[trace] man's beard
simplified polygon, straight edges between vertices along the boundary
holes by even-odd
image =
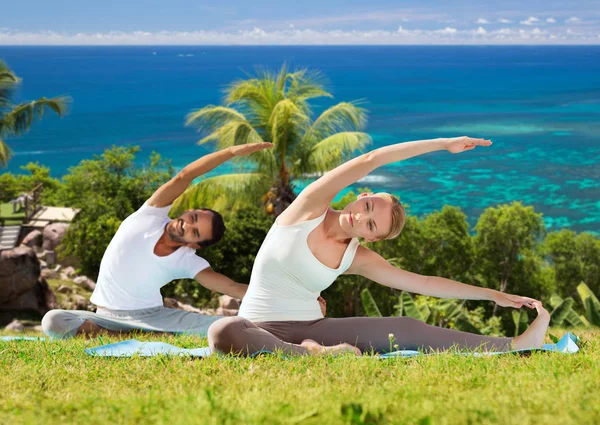
[[[180,233],[173,228],[174,226],[172,225],[170,231],[169,229],[168,234],[171,240],[178,243],[187,243],[180,234]],[[181,219],[177,219],[178,222]]]

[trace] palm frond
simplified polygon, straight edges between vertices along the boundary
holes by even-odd
[[[346,102],[341,102],[324,111],[315,121],[307,133],[308,138],[314,137],[320,139],[326,138],[336,133],[348,131],[357,131],[361,130],[365,127],[367,119],[367,111],[363,108],[354,103]]]
[[[12,91],[22,80],[8,67],[4,61],[0,60],[0,107],[4,107],[10,103],[9,100]]]
[[[257,143],[265,141],[261,137],[248,122],[242,121],[231,121],[214,130],[215,131],[199,141],[198,144],[215,143],[218,149],[224,149],[231,146],[249,143]]]
[[[237,174],[229,174],[206,178],[196,185],[189,188],[174,202],[173,209],[174,214],[178,214],[188,209],[201,208],[210,208],[220,212],[228,211],[248,205],[252,203],[256,203],[269,188],[272,179],[268,176],[260,173],[239,173]]]
[[[67,107],[71,98],[62,96],[49,99],[45,98],[41,98],[35,101],[20,104],[16,106],[2,117],[3,125],[3,133],[18,135],[25,133],[31,126],[35,120],[39,119],[43,116],[46,109],[53,111],[61,117],[65,115],[67,111]]]
[[[290,75],[290,85],[287,93],[287,97],[295,101],[304,101],[315,98],[322,97],[326,97],[333,98],[332,94],[325,90],[325,86],[327,82],[324,76],[318,71],[310,71],[307,69],[300,69],[291,74]]]
[[[342,132],[333,135],[321,141],[312,147],[309,153],[304,159],[304,163],[298,166],[304,173],[325,172],[338,166],[353,156],[357,151],[361,151],[371,142],[371,138],[368,134],[360,132]]]
[[[274,149],[281,154],[284,160],[287,152],[301,140],[301,136],[306,130],[311,119],[299,109],[295,103],[288,99],[279,102],[275,107],[270,118],[269,125],[271,129],[271,140],[274,145]]]
[[[1,139],[0,140],[0,167],[4,167],[7,165],[8,161],[12,155],[12,152],[6,143]]]
[[[206,107],[193,111],[186,116],[185,125],[194,127],[199,131],[204,131],[208,130],[213,131],[217,128],[231,121],[247,121],[245,116],[236,110],[235,109],[221,106],[209,105]]]
[[[258,127],[265,127],[273,108],[277,102],[277,99],[273,92],[274,81],[270,80],[251,79],[237,81],[230,85],[226,90],[226,96],[225,101],[228,106],[234,106],[248,116],[248,120]]]

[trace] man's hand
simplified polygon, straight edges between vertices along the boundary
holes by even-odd
[[[229,147],[231,154],[235,156],[246,156],[259,151],[272,147],[274,145],[271,143],[264,142],[260,143],[256,143],[239,145]]]
[[[325,318],[326,314],[326,301],[323,297],[319,296],[318,299],[318,300],[322,314]]]

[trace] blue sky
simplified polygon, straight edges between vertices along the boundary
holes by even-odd
[[[275,2],[262,0],[234,0],[215,2],[184,0],[147,0],[143,1],[121,0],[90,1],[86,0],[30,0],[10,2],[10,7],[3,6],[0,18],[0,44],[218,44],[518,44],[600,44],[600,0],[494,1],[459,1],[310,0]]]

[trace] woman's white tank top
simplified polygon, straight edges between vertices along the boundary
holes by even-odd
[[[305,321],[323,318],[317,299],[321,292],[331,285],[339,275],[345,272],[351,265],[359,244],[358,239],[352,239],[345,251],[339,268],[333,269],[322,264],[308,248],[307,237],[325,218],[327,211],[321,216],[301,223],[288,226],[279,226],[276,221],[269,231],[257,255],[253,267],[249,286],[238,315],[254,322],[273,321]]]

